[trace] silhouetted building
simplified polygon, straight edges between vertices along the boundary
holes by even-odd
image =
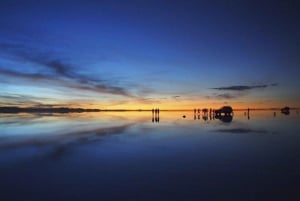
[[[281,109],[281,113],[286,114],[284,115],[289,115],[290,113],[290,108],[286,106],[287,107],[285,107]]]
[[[214,114],[215,119],[218,119],[222,121],[223,122],[227,123],[232,121],[233,117],[233,110],[231,106],[223,106],[223,107],[217,110],[215,110]]]
[[[227,115],[231,115],[233,114],[233,110],[231,106],[223,106],[223,107],[217,110],[215,110],[215,115],[218,116]]]

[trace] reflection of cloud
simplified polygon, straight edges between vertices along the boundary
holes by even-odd
[[[250,133],[263,134],[267,134],[271,133],[266,130],[256,130],[252,129],[240,128],[233,128],[231,129],[222,129],[214,130],[214,132],[230,133],[237,134],[245,134]],[[273,135],[273,132],[272,133]]]
[[[105,128],[89,129],[73,132],[66,132],[62,134],[58,135],[45,135],[35,136],[32,138],[28,138],[18,141],[9,142],[5,141],[6,137],[2,137],[1,140],[0,146],[0,150],[20,148],[20,147],[31,146],[35,146],[58,145],[64,145],[68,144],[69,145],[86,142],[91,141],[99,140],[99,137],[107,135],[120,134],[124,133],[129,127],[133,125],[133,123],[129,123],[124,125],[118,126],[109,127]]]
[[[271,84],[254,85],[237,85],[231,86],[221,87],[211,88],[212,89],[219,90],[223,90],[240,91],[249,90],[253,89],[266,88],[270,86],[276,86],[279,84],[275,83],[273,83]]]

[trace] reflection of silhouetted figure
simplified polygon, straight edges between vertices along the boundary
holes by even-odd
[[[250,108],[248,108],[247,112],[248,111],[247,117],[249,121],[250,118]]]
[[[202,116],[203,120],[207,121],[208,119],[208,108],[207,110],[206,108],[202,110]]]
[[[152,122],[155,123],[153,122],[159,123],[159,109],[157,108],[154,109],[153,107],[152,112]]]
[[[198,107],[198,113],[200,113],[200,109]]]
[[[152,108],[152,122],[154,122],[154,108]]]
[[[273,116],[276,117],[276,112],[275,113],[274,111]]]
[[[159,123],[159,108],[155,108],[154,111],[154,117],[152,118],[152,122],[156,121],[154,122]]]
[[[205,121],[209,120],[208,119],[208,115],[209,114],[205,113],[202,115],[202,119]]]
[[[200,113],[196,114],[195,112],[194,116],[194,120],[198,119],[199,121],[200,117]]]

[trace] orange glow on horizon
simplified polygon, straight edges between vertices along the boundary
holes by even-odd
[[[289,101],[289,105],[282,101],[273,102],[269,103],[264,103],[259,100],[247,100],[240,101],[238,100],[234,101],[214,100],[211,101],[207,100],[190,100],[172,101],[172,100],[155,103],[143,103],[140,101],[128,101],[122,104],[111,105],[109,102],[95,102],[91,103],[83,102],[79,102],[73,103],[69,101],[63,102],[54,102],[41,104],[41,106],[37,106],[32,104],[12,105],[8,106],[24,107],[51,107],[56,108],[60,107],[77,108],[91,109],[110,110],[151,110],[154,108],[158,108],[161,110],[188,110],[208,108],[217,109],[223,106],[228,105],[235,109],[245,109],[249,108],[254,109],[260,109],[281,108],[285,106],[299,108],[300,106],[299,102],[295,101]],[[8,105],[0,105],[1,106],[6,106]]]

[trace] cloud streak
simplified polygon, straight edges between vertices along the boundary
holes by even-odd
[[[77,80],[66,80],[54,77],[50,75],[46,75],[37,73],[24,73],[13,71],[0,69],[0,72],[1,76],[5,76],[11,80],[15,80],[12,82],[16,82],[16,79],[22,80],[26,83],[29,82],[29,84],[37,85],[33,82],[35,81],[39,81],[39,86],[47,86],[51,85],[52,86],[63,87],[76,90],[83,91],[98,93],[103,94],[119,95],[129,97],[134,97],[128,93],[124,88],[120,87],[107,85],[102,83],[92,82],[91,82],[87,80],[84,82],[80,82]]]
[[[271,83],[273,84],[269,84],[255,85],[237,85],[221,87],[212,88],[210,88],[215,90],[232,91],[244,91],[248,90],[257,89],[266,88],[272,86],[276,86],[279,84],[275,83]]]

